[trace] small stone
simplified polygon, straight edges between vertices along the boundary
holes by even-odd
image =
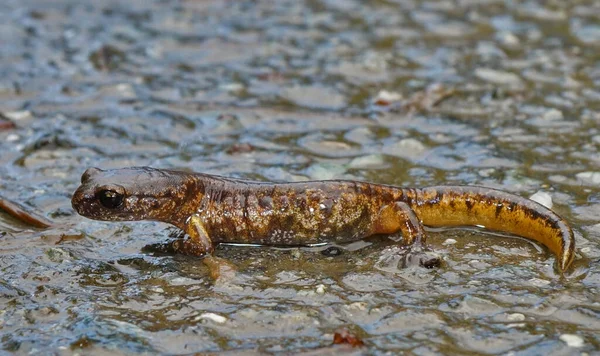
[[[399,141],[390,145],[384,146],[382,150],[385,154],[387,154],[407,159],[416,158],[420,156],[426,149],[425,145],[416,139],[412,138],[407,138]]]
[[[316,289],[316,293],[319,294],[324,294],[325,292],[325,286],[323,284],[319,284]]]
[[[371,168],[381,167],[385,165],[385,160],[380,154],[376,154],[369,155],[357,157],[353,159],[349,162],[349,167],[358,169]]]
[[[600,185],[600,172],[582,172],[577,174],[576,173],[576,178],[584,183],[594,185]]]
[[[367,303],[365,302],[355,302],[345,306],[346,309],[357,310],[363,311],[367,310]]]
[[[447,239],[441,244],[446,245],[452,245],[457,243],[457,240],[449,238]]]
[[[559,338],[561,339],[560,340],[566,343],[569,347],[573,347],[578,348],[583,347],[584,344],[584,340],[580,336],[572,334],[562,334]]]
[[[60,248],[51,248],[46,251],[46,254],[51,261],[56,263],[60,263],[69,262],[71,257],[69,253],[66,251]]]
[[[346,169],[344,166],[325,162],[323,163],[319,163],[309,166],[305,171],[310,179],[317,180],[327,180],[339,178],[343,174],[345,173]]]
[[[561,111],[557,109],[550,109],[543,114],[542,117],[544,120],[555,121],[564,119],[564,115],[563,115],[562,111]]]
[[[391,103],[400,101],[403,97],[401,93],[394,92],[390,92],[385,90],[381,90],[376,96],[373,100],[375,104],[384,106],[386,105],[390,105]]]
[[[337,91],[336,89],[317,85],[313,86],[305,86],[297,85],[291,87],[283,88],[280,93],[282,98],[298,106],[315,109],[339,110],[343,108],[347,105],[345,96]]]
[[[540,287],[544,287],[550,284],[551,283],[550,281],[537,278],[533,278],[528,281],[534,286]]]
[[[475,70],[475,75],[480,79],[497,85],[520,86],[522,83],[521,78],[517,75],[513,73],[502,71],[484,68],[479,68]]]
[[[330,257],[338,256],[342,254],[342,250],[338,247],[335,246],[331,246],[321,251],[321,254],[325,256]]]
[[[516,37],[513,33],[509,32],[503,32],[498,35],[498,39],[502,45],[513,48],[517,47],[520,45],[520,41],[518,37]]]
[[[227,320],[228,319],[218,314],[207,312],[209,313],[204,313],[197,317],[196,319],[207,319],[219,324],[222,324],[226,322]]]
[[[547,178],[553,182],[558,183],[563,183],[567,181],[569,179],[565,176],[559,175],[551,175]]]
[[[224,84],[220,86],[220,89],[224,90],[222,91],[233,92],[238,92],[243,90],[244,89],[244,85],[239,83],[231,83],[227,84]]]
[[[512,313],[507,316],[507,320],[510,321],[524,321],[525,319],[525,315],[520,313]]]
[[[5,116],[14,121],[16,121],[31,118],[32,116],[30,111],[24,110],[26,111],[20,111],[8,112],[4,113]]]
[[[530,197],[531,200],[535,201],[548,208],[549,209],[551,209],[553,205],[552,199],[550,195],[550,194],[547,193],[542,191],[538,191],[531,196]]]

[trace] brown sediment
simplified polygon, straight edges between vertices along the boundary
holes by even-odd
[[[343,330],[336,331],[334,334],[333,344],[347,344],[353,347],[360,347],[364,346],[364,343],[361,338],[360,338],[354,334],[345,329],[341,329]]]

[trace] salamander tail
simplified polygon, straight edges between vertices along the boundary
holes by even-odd
[[[575,241],[573,232],[564,219],[549,209],[534,201],[509,193],[489,188],[466,186],[440,186],[421,189],[407,190],[406,195],[406,200],[422,221],[424,225],[435,227],[468,226],[481,226],[491,230],[508,233],[528,238],[541,243],[556,255],[558,267],[562,273],[569,268],[574,258]]]

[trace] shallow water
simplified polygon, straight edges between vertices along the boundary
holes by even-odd
[[[0,3],[0,193],[10,199],[21,201],[56,221],[61,227],[35,232],[0,214],[0,344],[3,350],[19,353],[102,354],[219,352],[268,353],[321,350],[331,344],[334,332],[344,327],[365,341],[364,353],[449,354],[592,354],[600,351],[600,57],[600,7],[595,1],[334,1],[96,1],[92,2],[7,0]],[[321,248],[286,249],[221,246],[216,254],[236,264],[240,275],[230,282],[212,283],[205,266],[192,257],[146,255],[141,247],[168,239],[173,232],[161,223],[109,223],[90,221],[74,214],[69,201],[83,171],[90,166],[113,168],[136,165],[184,169],[259,180],[294,181],[309,179],[350,178],[397,185],[474,184],[498,188],[529,197],[540,190],[552,197],[553,209],[569,221],[576,232],[578,258],[568,278],[560,278],[553,268],[554,256],[529,241],[490,235],[478,230],[431,231],[429,242],[445,258],[443,267],[433,270],[414,269],[386,272],[378,262],[395,245],[390,239],[376,238],[343,247],[341,256],[326,257]],[[59,240],[64,233],[84,233],[83,239]]]

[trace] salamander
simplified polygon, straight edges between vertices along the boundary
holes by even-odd
[[[287,246],[306,245],[327,242],[339,243],[359,240],[372,235],[401,233],[404,245],[424,245],[426,238],[424,226],[435,227],[478,226],[535,240],[545,246],[556,255],[559,271],[566,271],[573,261],[575,244],[572,230],[565,221],[551,210],[531,200],[499,190],[474,186],[437,186],[422,188],[407,188],[347,180],[333,180],[284,183],[253,182],[199,173],[192,173],[143,167],[133,167],[111,170],[88,168],[81,177],[81,184],[72,196],[72,206],[82,216],[96,220],[117,221],[150,220],[166,222],[183,230],[189,238],[174,240],[172,248],[179,253],[201,256],[212,254],[216,244],[227,242]]]

